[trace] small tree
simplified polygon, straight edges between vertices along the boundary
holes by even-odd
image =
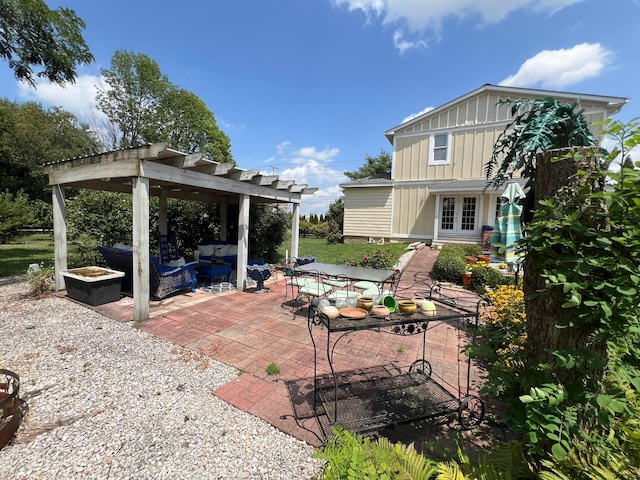
[[[270,263],[274,263],[278,261],[278,249],[284,240],[289,225],[287,212],[279,206],[266,204],[252,205],[250,212],[249,245],[249,256],[252,258],[261,258]]]
[[[0,193],[0,243],[4,244],[18,235],[20,228],[30,224],[33,220],[31,205],[27,196],[20,192],[14,196],[8,192]]]
[[[376,158],[369,155],[365,155],[365,162],[358,170],[351,172],[345,170],[344,175],[348,177],[352,180],[369,177],[378,174],[383,174],[391,172],[392,162],[392,157],[390,153],[381,149],[380,153]]]
[[[326,237],[328,243],[342,243],[343,239],[344,206],[344,198],[340,197],[329,205],[329,208],[325,217],[327,224],[327,232]]]

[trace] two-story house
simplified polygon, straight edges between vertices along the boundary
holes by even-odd
[[[407,121],[384,132],[393,147],[392,171],[387,175],[378,175],[341,184],[344,192],[344,234],[346,242],[389,241],[439,243],[481,243],[483,231],[494,224],[500,195],[504,189],[486,189],[485,165],[491,157],[493,147],[498,137],[512,118],[509,105],[498,105],[499,100],[553,97],[570,104],[578,100],[592,131],[597,139],[601,134],[601,127],[595,124],[618,112],[627,102],[628,98],[509,87],[487,84],[456,99]],[[524,187],[525,179],[515,179]]]

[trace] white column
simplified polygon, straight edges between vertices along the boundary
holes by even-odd
[[[432,242],[438,241],[439,223],[440,217],[440,213],[441,193],[436,193],[435,206],[434,218],[433,231],[433,238]]]
[[[220,240],[227,241],[227,235],[228,213],[228,204],[224,203],[219,205],[220,225]]]
[[[239,202],[238,236],[237,269],[237,286],[238,290],[244,290],[246,286],[248,255],[249,222],[250,200],[250,196],[246,195],[239,195]]]
[[[292,225],[291,252],[291,259],[298,257],[299,249],[299,236],[300,214],[300,203],[293,203],[292,221]]]
[[[149,318],[150,283],[149,272],[149,179],[141,177],[134,177],[132,186],[133,208],[133,275],[134,321],[141,321]]]
[[[64,197],[64,188],[59,185],[53,185],[52,190],[53,221],[54,235],[54,266],[55,290],[63,290],[65,287],[64,279],[61,273],[67,269],[67,236],[66,213],[66,209]]]
[[[159,234],[167,236],[168,232],[167,205],[168,191],[165,187],[160,190],[159,201],[159,217],[158,222]]]

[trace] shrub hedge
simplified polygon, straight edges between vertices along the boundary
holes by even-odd
[[[442,248],[433,268],[433,275],[436,280],[456,283],[460,283],[462,274],[466,271],[466,256],[475,256],[482,253],[481,246],[470,244],[445,244]]]

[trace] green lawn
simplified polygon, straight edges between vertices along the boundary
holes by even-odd
[[[41,263],[45,266],[52,266],[54,257],[53,244],[53,234],[28,234],[5,244],[0,244],[0,277],[25,274],[29,265],[33,263]],[[315,256],[318,262],[333,263],[341,263],[352,260],[359,261],[365,254],[369,254],[379,251],[387,251],[398,257],[403,254],[407,244],[399,243],[382,245],[364,244],[328,244],[325,239],[310,237],[299,239],[299,256]],[[284,263],[286,250],[289,250],[289,258],[291,244],[289,236],[279,249],[280,261]],[[70,246],[69,254],[77,247]]]
[[[403,254],[407,246],[405,243],[395,243],[383,245],[365,244],[328,244],[324,238],[307,237],[299,239],[299,256],[315,256],[318,262],[331,263],[342,263],[346,261],[354,260],[359,261],[366,254],[370,254],[379,251],[386,251],[392,253],[398,258]],[[285,249],[290,249],[290,240],[286,240],[279,250],[280,258],[284,263],[285,255]],[[289,257],[291,253],[289,250]]]
[[[53,243],[53,234],[39,233],[26,235],[17,238],[6,244],[0,244],[0,277],[25,274],[29,265],[35,263],[42,263],[44,267],[53,265],[54,254]]]

